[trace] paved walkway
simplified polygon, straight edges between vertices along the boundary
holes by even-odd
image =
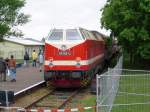
[[[39,72],[39,68],[37,67],[38,68],[33,67],[29,66],[31,67],[28,67],[24,68],[26,67],[21,67],[17,69],[16,80],[16,82],[10,82],[10,79],[7,75],[7,81],[5,82],[0,82],[0,90],[10,90],[15,92],[16,93],[28,87],[44,80],[43,73],[44,72]]]

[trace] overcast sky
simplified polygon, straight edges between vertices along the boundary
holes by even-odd
[[[43,37],[47,36],[51,28],[67,28],[82,27],[91,30],[96,30],[106,34],[109,34],[104,31],[100,29],[100,10],[104,5],[106,2],[106,0],[26,0],[26,4],[24,8],[23,7],[23,12],[31,15],[30,19],[31,21],[25,25],[22,26],[21,29],[25,35],[23,36],[25,37],[32,38],[40,40]]]

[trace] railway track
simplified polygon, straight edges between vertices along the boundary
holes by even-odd
[[[49,88],[45,86],[45,82],[41,82],[41,83],[36,84],[21,91],[17,93],[15,93],[15,100],[14,104],[12,104],[9,106],[13,108],[11,108],[9,109],[11,112],[16,112],[16,110],[14,109],[19,109],[20,111],[20,106],[22,111],[20,112],[26,111],[28,109],[30,110],[35,109],[35,110],[39,108],[44,109],[58,109],[69,108],[73,107],[72,104],[76,107],[78,106],[78,104],[76,103],[74,104],[74,99],[79,101],[86,93],[89,93],[86,90],[88,89],[63,89],[59,90],[57,89],[55,90],[51,88]],[[4,110],[8,110],[8,109],[9,108],[4,108]],[[77,104],[76,106],[74,105],[76,104]],[[13,111],[11,110],[12,109],[13,109]],[[18,107],[16,108],[14,107]]]
[[[17,110],[21,110],[21,112],[25,112],[27,110],[33,111],[37,111],[37,109],[45,109],[43,110],[56,109],[72,108],[76,108],[81,104],[80,102],[85,96],[88,97],[87,94],[90,94],[89,89],[90,88],[86,89],[65,89],[57,90],[59,89],[53,90],[55,89],[49,89],[45,86],[42,86],[35,89],[36,90],[26,92],[26,94],[15,99],[15,103],[10,106],[13,107],[21,107],[22,108],[17,108]],[[13,109],[15,111],[10,110],[10,112],[15,112],[16,112],[15,108]],[[82,106],[86,106],[87,105],[80,105]]]
[[[68,102],[72,100],[72,98],[76,96],[80,91],[80,89],[75,89],[77,90],[54,90],[48,94],[44,96],[42,97],[44,98],[38,99],[34,102],[26,107],[24,108],[28,109],[33,108],[31,109],[39,108],[50,109],[55,108],[59,109],[65,107],[65,106]]]
[[[14,103],[9,106],[14,107],[20,107],[24,108],[31,104],[31,103],[37,101],[35,100],[40,99],[44,97],[49,94],[52,90],[53,89],[50,89],[45,86],[45,82],[41,83],[40,83],[33,86],[27,88],[15,94],[14,101]]]
[[[79,95],[77,95],[71,99],[71,101],[66,104],[65,107],[66,108],[75,108],[81,106],[85,106],[87,105],[82,105],[82,100],[86,98],[87,96],[88,98],[90,94],[91,97],[91,93],[89,88],[85,89],[83,89],[77,94]]]
[[[57,90],[51,89],[45,86],[44,85],[44,81],[43,83],[35,84],[37,85],[27,88],[24,90],[15,94],[15,103],[14,103],[9,106],[14,108],[11,109],[15,110],[15,108],[14,107],[21,107],[21,110],[24,111],[28,109],[35,109],[40,108],[47,109],[58,108],[56,109],[64,108],[67,103],[73,99],[73,97],[77,96],[77,94],[82,90],[80,89],[65,89]],[[15,112],[14,110],[13,112]],[[16,108],[17,109],[19,108]],[[19,109],[20,111],[20,108]]]
[[[81,89],[71,90],[55,90],[53,91],[48,95],[40,99],[37,99],[37,101],[32,103],[32,104],[27,107],[26,108],[26,109],[32,111],[30,112],[37,110],[37,109],[46,110],[50,110],[57,109],[55,110],[59,109],[62,110],[66,108],[76,108],[81,107],[92,106],[90,105],[82,104],[81,102],[89,97],[94,97],[94,95],[92,95],[89,88],[85,89]],[[95,103],[96,105],[96,102]]]
[[[16,109],[20,108],[24,108],[28,106],[30,104],[38,99],[39,99],[50,93],[53,90],[45,86],[45,84],[46,86],[45,81],[41,81],[41,82],[35,84],[30,86],[31,87],[28,87],[14,94],[14,102],[13,104],[9,104],[9,107],[1,106],[0,108],[0,112],[4,112],[7,111],[12,112],[16,112]]]
[[[92,95],[89,88],[85,89],[71,90],[73,91],[68,90],[64,91],[66,90],[55,90],[50,93],[50,94],[46,96],[41,99],[37,99],[37,101],[30,105],[31,106],[26,107],[26,111],[27,110],[30,112],[40,111],[43,112],[44,110],[48,112],[50,111],[50,112],[54,110],[54,111],[58,111],[63,112],[68,109],[68,110],[71,109],[73,111],[77,111],[81,109],[82,110],[85,106],[86,108],[84,109],[92,109],[89,111],[94,112],[95,112],[95,110],[96,101],[95,101],[96,99],[92,101],[93,100],[89,100],[89,98],[91,98],[95,96],[96,95]],[[82,102],[85,101],[88,103],[88,101],[93,102],[95,102],[92,106],[91,104],[88,105]]]

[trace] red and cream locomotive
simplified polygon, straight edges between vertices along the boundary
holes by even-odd
[[[103,65],[104,57],[105,43],[101,34],[95,31],[89,31],[85,29],[81,28],[76,28],[78,29],[52,29],[50,33],[45,41],[45,54],[44,73],[44,77],[45,81],[50,82],[51,85],[55,87],[63,88],[74,87],[82,87],[86,86],[90,82],[92,78],[98,71],[102,66]]]

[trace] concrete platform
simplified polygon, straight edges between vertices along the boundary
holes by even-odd
[[[23,67],[17,68],[16,78],[16,82],[11,82],[10,79],[11,81],[10,77],[7,76],[7,81],[5,82],[0,82],[0,90],[10,90],[15,92],[15,94],[31,86],[41,82],[42,81],[44,81],[44,77],[43,72],[39,72],[39,68],[37,66],[36,68],[31,66],[29,67]]]

